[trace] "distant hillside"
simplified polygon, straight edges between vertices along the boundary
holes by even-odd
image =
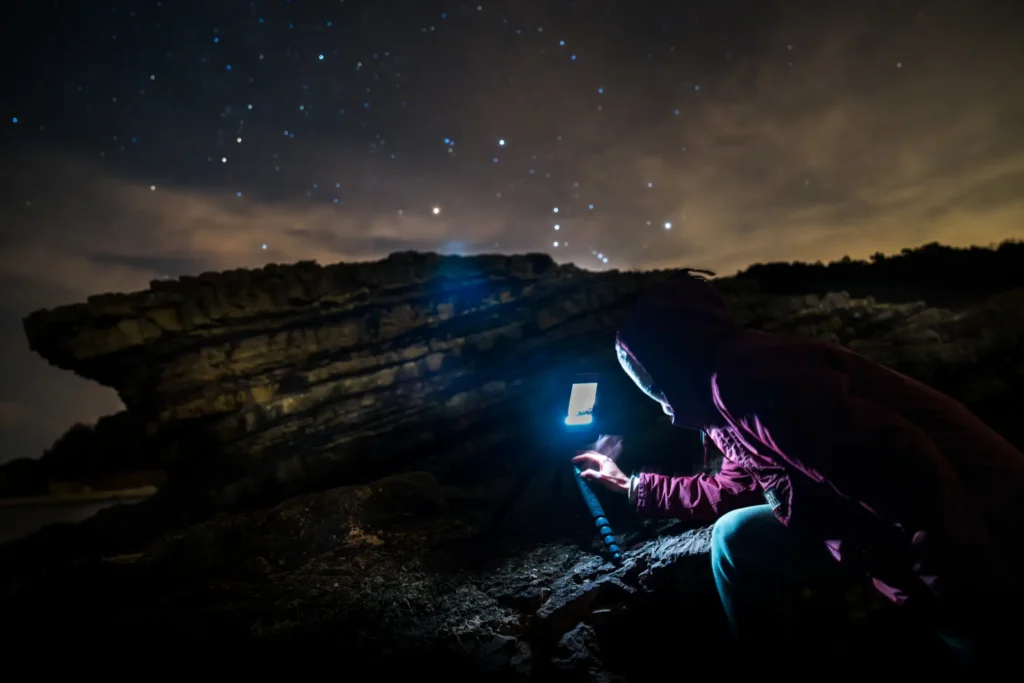
[[[924,300],[933,305],[948,307],[969,303],[990,295],[1024,285],[1024,241],[1007,241],[994,248],[981,247],[955,248],[933,243],[914,249],[905,249],[898,255],[888,256],[878,253],[865,262],[847,258],[830,263],[779,262],[753,265],[735,276],[730,284],[754,289],[765,294],[778,295],[823,294],[829,291],[846,291],[855,297],[873,296],[881,300],[896,302]]]

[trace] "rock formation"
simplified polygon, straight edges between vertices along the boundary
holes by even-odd
[[[479,534],[523,464],[557,463],[567,455],[554,437],[571,374],[587,371],[607,372],[603,393],[612,403],[610,431],[627,436],[623,465],[693,472],[699,465],[694,436],[671,428],[618,370],[610,348],[616,324],[639,292],[672,272],[590,273],[540,256],[462,258],[398,253],[378,263],[277,266],[154,283],[146,292],[93,297],[86,303],[33,314],[24,322],[32,348],[56,365],[116,388],[127,408],[48,454],[30,476],[26,463],[6,468],[8,487],[96,472],[161,471],[168,480],[154,497],[133,507],[116,507],[79,526],[52,528],[4,549],[6,610],[22,616],[38,612],[41,601],[62,606],[57,633],[103,632],[103,638],[162,638],[312,643],[398,662],[444,666],[450,677],[573,675],[589,680],[650,677],[633,652],[682,639],[695,649],[711,648],[722,634],[707,567],[708,530],[641,522],[620,499],[606,502],[628,549],[623,568],[602,563],[577,496],[539,478],[503,525]],[[1020,445],[1020,384],[1023,371],[1024,289],[1013,289],[951,308],[852,297],[842,292],[800,296],[764,294],[749,277],[719,281],[741,322],[751,327],[839,342],[958,396]],[[863,598],[834,623],[840,646],[856,651],[857,638],[878,639],[873,600]],[[673,609],[705,616],[665,635],[652,626]],[[92,453],[88,467],[75,470],[75,452]],[[840,595],[821,587],[815,609]],[[55,633],[50,614],[39,627]]]
[[[461,450],[467,458],[495,443],[529,452],[541,435],[523,429],[537,419],[539,404],[553,407],[568,385],[555,380],[583,370],[611,369],[607,352],[618,318],[641,287],[667,274],[596,274],[556,264],[547,256],[459,258],[398,253],[380,262],[322,267],[309,263],[154,282],[148,292],[91,297],[88,303],[35,313],[24,321],[31,347],[54,364],[117,389],[127,410],[100,421],[90,440],[81,433],[74,448],[56,448],[39,463],[50,480],[76,470],[75,454],[88,450],[91,470],[164,469],[169,481],[148,507],[183,513],[193,522],[220,510],[241,509],[336,484],[372,479],[444,451],[445,467],[463,469],[450,455]]]

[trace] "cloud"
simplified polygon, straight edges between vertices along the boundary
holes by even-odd
[[[365,212],[360,206],[341,211],[329,204],[315,206],[226,197],[223,193],[185,188],[150,188],[149,184],[101,175],[88,164],[64,160],[43,160],[32,175],[43,174],[76,191],[58,204],[32,204],[21,207],[4,228],[0,258],[0,278],[24,283],[21,291],[31,298],[43,287],[77,299],[96,292],[133,290],[147,287],[149,280],[204,271],[263,266],[266,262],[318,261],[322,263],[378,258],[398,249],[440,250],[456,239],[484,249],[504,227],[500,218],[466,209],[458,217],[474,226],[471,232],[454,227],[446,211],[434,217],[426,206],[412,211]],[[33,305],[56,305],[55,301]]]
[[[902,39],[914,47],[912,56],[896,36],[863,21],[847,21],[834,30],[818,27],[814,34],[829,38],[786,49],[785,24],[775,34],[774,53],[744,62],[689,96],[678,95],[680,115],[674,122],[609,132],[604,126],[583,131],[593,139],[616,140],[582,162],[591,172],[582,181],[597,184],[596,195],[614,197],[653,178],[656,187],[646,196],[631,190],[617,215],[607,217],[600,230],[605,252],[636,266],[704,265],[728,272],[754,261],[864,257],[876,251],[891,252],[933,240],[955,245],[984,244],[1024,235],[1024,197],[1019,190],[1024,173],[1024,130],[1015,122],[1024,119],[1024,91],[1014,85],[1017,59],[1008,59],[1007,51],[1020,50],[974,29],[974,24],[925,20],[916,28],[903,28],[929,38],[925,42]],[[643,106],[643,88],[639,86],[622,97]],[[673,221],[672,234],[654,234],[665,219]]]
[[[12,400],[0,400],[0,429],[6,429],[18,426],[22,422],[29,416],[29,412],[27,408],[19,402]]]
[[[525,119],[530,136],[553,138],[550,151],[511,139],[501,162],[523,166],[524,178],[504,188],[492,185],[470,153],[441,164],[421,158],[398,164],[358,161],[338,145],[320,144],[303,161],[310,176],[340,178],[351,191],[341,205],[255,196],[236,197],[223,188],[165,187],[102,173],[91,163],[51,157],[18,174],[73,188],[59,204],[24,206],[1,233],[0,277],[49,288],[75,300],[91,292],[145,288],[150,279],[189,272],[260,266],[267,262],[366,260],[404,249],[475,252],[551,250],[558,258],[597,268],[592,249],[610,255],[612,267],[706,266],[728,273],[756,261],[861,257],[936,240],[955,245],[984,244],[1024,235],[1024,128],[1024,92],[1016,84],[1021,47],[970,13],[923,14],[911,3],[897,13],[870,5],[857,16],[816,12],[777,17],[744,54],[726,57],[714,68],[697,69],[682,61],[628,62],[607,78],[601,117],[586,116],[569,126],[554,126],[593,106],[596,100],[565,95],[563,78],[541,79],[531,95],[511,88],[465,92],[466,104],[479,111],[474,128],[461,131],[467,145],[492,136],[491,120]],[[526,181],[527,166],[553,178],[549,182]],[[517,52],[522,65],[539,64],[540,56]],[[559,111],[548,116],[536,104],[550,100]],[[650,83],[673,84],[652,92]]]

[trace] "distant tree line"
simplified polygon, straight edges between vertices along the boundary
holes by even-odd
[[[780,262],[754,264],[725,283],[726,288],[738,287],[775,295],[825,294],[830,291],[846,291],[855,297],[873,296],[881,301],[898,302],[923,300],[933,305],[949,307],[966,304],[996,293],[1024,286],[1024,241],[1007,240],[997,246],[957,248],[931,243],[915,249],[905,249],[896,255],[875,254],[868,260],[854,260],[848,257],[830,263]]]

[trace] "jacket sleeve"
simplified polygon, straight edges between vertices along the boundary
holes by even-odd
[[[650,473],[639,474],[636,494],[638,512],[651,517],[661,517],[700,521],[714,521],[718,517],[734,509],[764,503],[765,501],[757,483],[752,476],[729,459],[724,459],[720,473],[713,475],[700,475],[676,477]]]

